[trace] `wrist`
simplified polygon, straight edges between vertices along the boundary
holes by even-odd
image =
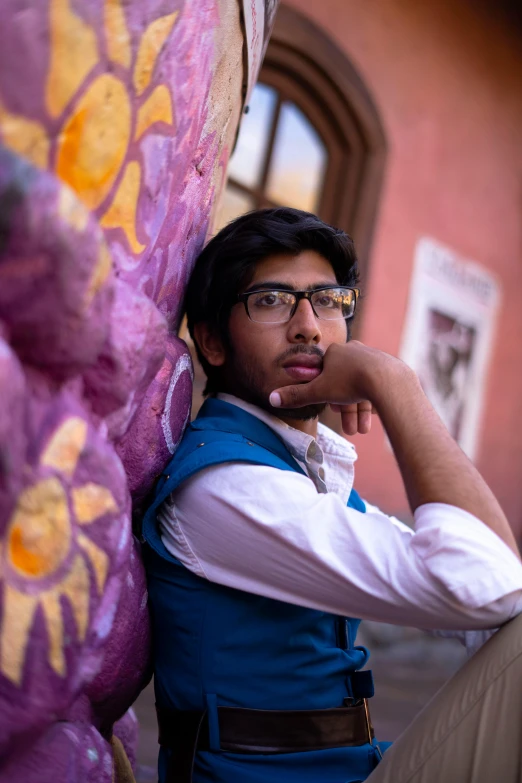
[[[391,404],[405,402],[413,396],[424,395],[417,375],[410,367],[400,360],[392,356],[386,354],[382,355],[383,360],[367,368],[365,383],[365,392],[363,396],[371,401],[379,413]]]

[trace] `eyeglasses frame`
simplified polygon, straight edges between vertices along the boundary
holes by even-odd
[[[352,291],[355,297],[354,308],[353,313],[349,316],[341,318],[346,321],[352,319],[355,315],[356,311],[357,301],[361,293],[360,289],[355,287],[336,285],[327,285],[312,290],[298,291],[281,288],[272,287],[264,289],[258,289],[238,294],[237,301],[243,303],[248,317],[253,323],[287,323],[293,318],[301,300],[304,299],[308,300],[315,316],[318,320],[325,321],[331,320],[333,321],[342,319],[325,319],[320,317],[317,313],[312,303],[311,298],[312,295],[321,291],[336,289],[346,289]],[[264,293],[268,293],[273,291],[283,292],[294,295],[296,299],[290,315],[287,320],[270,322],[254,321],[251,316],[248,309],[248,297],[254,294]]]

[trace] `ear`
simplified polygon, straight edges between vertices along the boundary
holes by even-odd
[[[210,365],[216,367],[221,366],[225,363],[226,355],[225,350],[220,336],[214,331],[210,329],[208,323],[201,322],[194,325],[194,337],[201,352],[204,357]]]

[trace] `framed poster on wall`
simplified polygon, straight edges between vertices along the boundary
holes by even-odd
[[[420,238],[415,249],[414,267],[400,355],[403,360],[417,372],[424,390],[451,434],[470,458],[475,459],[484,393],[500,297],[499,283],[490,271],[476,263],[462,258],[455,252],[430,238]]]

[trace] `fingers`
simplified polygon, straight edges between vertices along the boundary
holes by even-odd
[[[341,406],[341,420],[343,432],[347,435],[355,435],[358,431],[358,404],[351,404],[353,405]]]
[[[275,408],[297,408],[306,406],[311,404],[320,403],[324,401],[320,392],[320,386],[317,388],[315,380],[308,383],[297,385],[291,385],[274,390],[269,397],[270,404]]]
[[[338,405],[334,404],[330,405],[332,410],[341,414],[342,429],[345,434],[352,436],[356,434],[367,434],[371,429],[371,425],[372,421],[371,417],[375,410],[369,401],[363,401],[357,404],[347,405]]]
[[[370,432],[372,421],[372,411],[373,411],[371,403],[367,401],[365,401],[358,404],[358,432],[361,434],[366,434]]]
[[[297,408],[324,402],[325,400],[324,394],[321,390],[321,384],[315,381],[309,383],[283,387],[275,390],[270,394],[269,401],[273,408]],[[375,412],[372,405],[368,400],[346,405],[331,403],[330,406],[333,411],[340,413],[343,432],[348,435],[352,436],[358,433],[367,434],[371,428],[371,415]]]

